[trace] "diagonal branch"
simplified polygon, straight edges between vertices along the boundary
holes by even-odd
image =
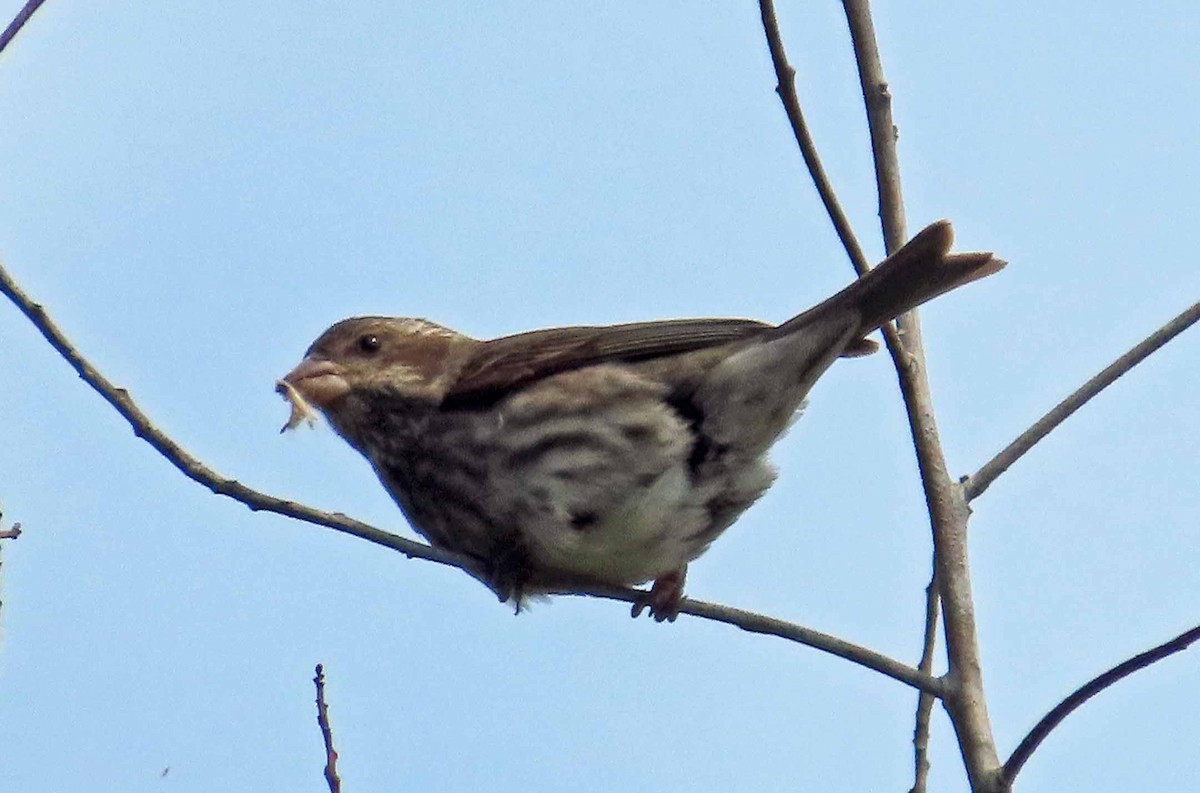
[[[1069,715],[1094,696],[1128,676],[1164,658],[1187,649],[1189,645],[1200,639],[1200,626],[1196,626],[1168,641],[1127,660],[1096,677],[1069,695],[1042,718],[1020,743],[1003,767],[1003,778],[1010,787],[1017,775],[1033,753],[1050,733]]]
[[[46,0],[28,0],[14,18],[0,35],[0,53],[2,53],[5,49],[44,2]]]
[[[338,513],[329,513],[254,490],[209,468],[154,425],[123,388],[115,386],[74,347],[41,306],[30,299],[0,265],[0,290],[25,314],[54,349],[74,368],[78,375],[129,422],[136,435],[147,442],[183,474],[214,493],[239,501],[254,511],[267,511],[326,527],[396,550],[408,556],[461,569],[487,585],[489,579],[476,560],[386,532]],[[830,653],[939,697],[944,687],[941,680],[871,650],[802,626],[746,611],[685,598],[679,612],[739,627],[749,632],[772,635]],[[573,587],[567,594],[585,595],[633,603],[641,594],[635,590],[615,587]]]
[[[759,0],[760,12],[770,54],[778,82],[776,89],[786,113],[802,155],[820,197],[839,237],[857,273],[861,276],[871,269],[820,161],[814,141],[805,121],[795,85],[795,70],[787,60],[772,0]]]
[[[126,389],[115,385],[101,373],[74,347],[41,306],[26,295],[0,265],[0,291],[20,309],[55,350],[67,361],[83,380],[129,422],[136,436],[149,444],[187,477],[217,494],[239,501],[254,511],[267,511],[337,530],[401,552],[410,558],[420,558],[478,573],[473,562],[468,557],[439,549],[389,533],[338,513],[329,513],[257,491],[208,467],[162,431],[141,411]]]
[[[1197,302],[1136,345],[1057,405],[965,481],[964,488],[967,501],[972,500],[980,495],[1014,463],[1076,411],[1123,375],[1191,326],[1200,320],[1200,302]]]

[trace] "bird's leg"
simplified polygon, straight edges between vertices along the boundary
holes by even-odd
[[[530,580],[532,571],[528,556],[524,549],[519,543],[514,540],[494,542],[487,564],[489,584],[501,602],[512,602],[515,612],[519,614],[524,601],[525,589]]]
[[[648,607],[653,618],[658,622],[666,621],[674,622],[678,615],[686,578],[686,565],[655,579],[650,590],[641,594],[632,607],[630,616],[637,618]]]

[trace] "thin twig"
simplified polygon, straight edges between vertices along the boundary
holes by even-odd
[[[1191,326],[1200,320],[1200,302],[1197,302],[1139,343],[1087,382],[1076,391],[1053,408],[964,482],[965,495],[969,501],[981,495],[996,479],[1047,435],[1076,411],[1123,375]]]
[[[951,479],[938,433],[927,375],[919,323],[915,312],[908,312],[897,323],[903,342],[885,333],[885,340],[894,362],[906,408],[932,526],[935,574],[939,584],[949,666],[944,704],[952,720],[973,793],[989,793],[1000,790],[1000,766],[986,704],[971,585],[966,534],[969,511],[960,485]],[[898,249],[907,237],[890,94],[884,76],[868,0],[843,0],[869,123],[880,205],[880,216],[888,254]]]
[[[815,144],[805,121],[795,85],[795,70],[787,60],[772,0],[759,0],[760,12],[770,54],[777,79],[776,92],[780,98],[806,165],[821,199],[840,239],[857,273],[862,276],[870,269],[870,265],[839,202],[821,163]]]
[[[316,664],[314,682],[316,689],[317,721],[322,735],[326,757],[324,775],[331,793],[340,793],[340,778],[337,772],[337,766],[338,754],[333,745],[333,736],[329,720],[324,688],[325,678],[322,664]]]
[[[1069,715],[1092,697],[1126,677],[1164,658],[1187,649],[1189,645],[1200,639],[1200,626],[1196,626],[1168,641],[1129,659],[1096,677],[1069,695],[1041,719],[1020,743],[1003,767],[1003,779],[1009,787],[1029,758],[1050,733]]]
[[[46,0],[28,0],[14,18],[0,35],[0,52],[1,54],[17,34]]]
[[[913,741],[914,749],[914,784],[909,793],[925,793],[930,766],[928,756],[931,715],[935,697],[923,691],[919,694],[915,721]],[[925,626],[921,658],[918,664],[918,670],[926,674],[932,674],[940,609],[940,599],[936,571],[932,575],[926,590]]]
[[[294,502],[265,494],[219,474],[194,457],[152,423],[136,404],[125,389],[114,386],[74,347],[41,306],[32,301],[17,285],[4,268],[0,265],[0,290],[25,314],[51,345],[75,370],[81,378],[116,409],[131,425],[136,435],[146,441],[186,476],[216,494],[231,498],[256,511],[267,511],[330,528],[396,550],[411,558],[418,558],[461,569],[487,585],[487,576],[477,561],[465,555],[453,553],[395,535],[338,513],[328,513]],[[680,612],[740,627],[750,632],[768,634],[813,647],[873,669],[922,690],[940,695],[943,686],[940,681],[903,664],[867,649],[800,626],[742,610],[685,599]],[[614,588],[573,588],[572,594],[583,594],[629,602],[643,594],[634,589]]]

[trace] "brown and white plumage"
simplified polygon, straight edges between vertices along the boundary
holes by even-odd
[[[779,326],[741,319],[674,320],[613,326],[557,328],[481,342],[424,320],[365,317],[341,321],[321,335],[285,382],[321,409],[335,429],[368,459],[415,529],[436,545],[469,554],[489,567],[496,592],[505,597],[586,581],[626,585],[656,580],[649,606],[657,619],[672,619],[678,607],[684,568],[768,488],[774,477],[765,453],[786,427],[819,376],[840,356],[864,354],[875,347],[863,337],[895,316],[956,287],[998,271],[1004,263],[988,254],[948,255],[953,233],[945,221],[928,227],[892,257],[836,295]]]

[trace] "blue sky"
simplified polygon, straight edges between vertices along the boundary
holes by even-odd
[[[784,320],[845,284],[851,275],[786,127],[754,4],[564,4],[326,3],[49,3],[0,60],[0,248],[8,269],[94,362],[177,440],[218,470],[251,486],[405,532],[404,521],[362,461],[327,429],[278,436],[287,410],[271,387],[330,322],[356,313],[424,316],[482,337],[553,325],[712,315]],[[913,691],[813,650],[688,618],[669,626],[629,621],[624,605],[568,597],[514,617],[468,576],[213,496],[172,469],[72,373],[11,305],[0,306],[0,507],[28,531],[3,549],[0,678],[1,790],[324,790],[310,678],[323,661],[346,790],[905,790],[910,785]],[[879,4],[875,17],[895,104],[910,226],[952,217],[963,249],[994,249],[1012,263],[1003,274],[937,302],[922,313],[936,405],[952,470],[969,474],[1061,397],[1200,295],[1192,231],[1198,226],[1200,10],[1194,3]],[[1004,756],[1058,698],[1099,671],[1200,621],[1196,390],[1200,337],[1193,329],[1074,417],[975,502],[971,547],[990,709]],[[878,356],[840,363],[818,384],[805,417],[776,449],[780,483],[691,569],[691,594],[793,620],[916,662],[929,562],[927,521],[891,365]],[[1181,654],[1103,694],[1054,734],[1021,775],[1020,791],[1190,789],[1200,777],[1200,655]],[[862,103],[839,5],[780,2],[779,14],[807,113],[827,168],[866,248],[881,254]],[[966,788],[947,720],[935,712],[932,791]]]

